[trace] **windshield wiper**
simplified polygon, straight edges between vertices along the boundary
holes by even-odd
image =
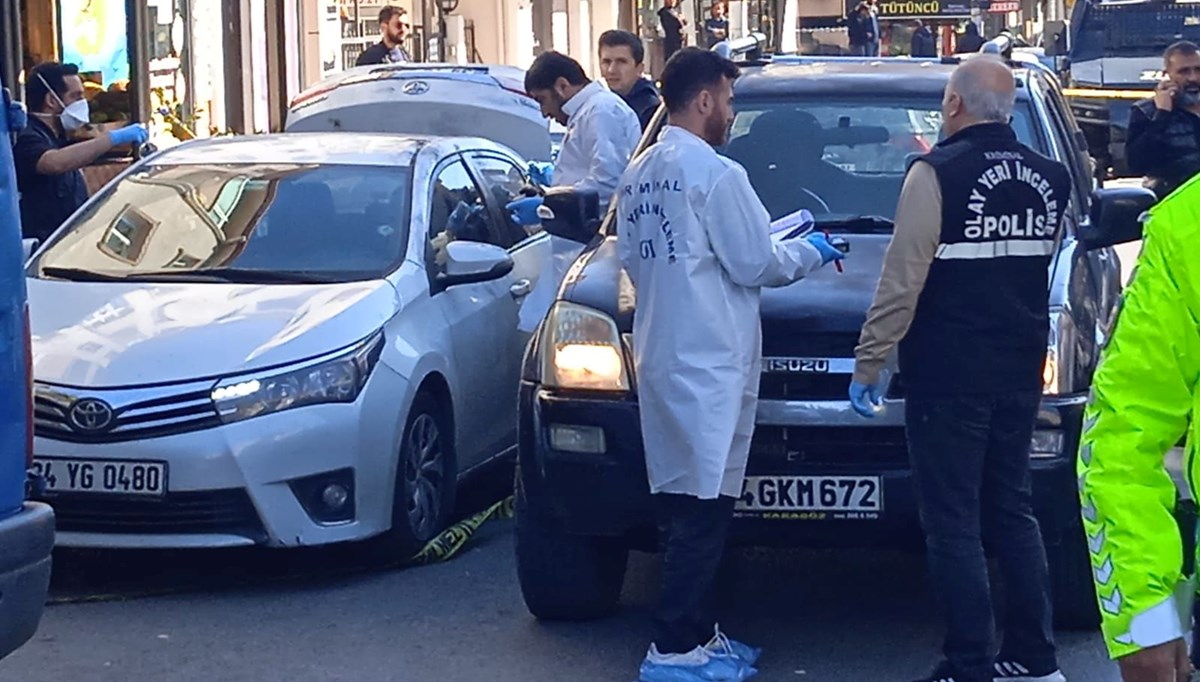
[[[874,215],[829,214],[816,217],[816,227],[823,229],[834,229],[845,232],[855,232],[888,234],[892,232],[894,225],[893,221],[882,216]]]
[[[78,268],[60,267],[45,267],[41,269],[41,274],[48,277],[73,281],[121,281],[126,278],[121,275],[107,274]]]
[[[270,284],[323,284],[336,283],[343,280],[328,275],[299,271],[246,269],[242,268],[216,268],[197,270],[173,270],[133,272],[126,274],[105,273],[76,268],[46,267],[40,271],[45,276],[76,281],[131,282],[204,282]]]

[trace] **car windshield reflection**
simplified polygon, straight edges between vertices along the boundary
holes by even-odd
[[[408,232],[410,181],[408,168],[303,164],[155,165],[119,181],[70,223],[31,265],[31,273],[41,277],[70,271],[78,280],[93,272],[101,279],[161,279],[170,275],[215,275],[207,280],[258,283],[289,279],[287,273],[306,273],[307,277],[290,277],[294,281],[352,281],[384,277],[403,259]]]

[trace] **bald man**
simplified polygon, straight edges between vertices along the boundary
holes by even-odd
[[[947,629],[943,661],[926,681],[981,682],[1004,680],[1062,682],[1052,637],[1047,561],[1039,527],[1031,508],[1029,450],[1043,385],[1042,372],[1048,337],[1048,269],[1072,187],[1066,167],[1021,144],[1008,124],[1015,101],[1014,77],[1005,63],[980,55],[957,67],[946,87],[942,104],[945,139],[911,166],[903,184],[881,279],[860,338],[849,399],[864,418],[875,416],[886,387],[880,372],[892,348],[899,345],[899,370],[906,388],[905,415],[913,481],[926,540],[931,580],[944,606]],[[995,656],[995,627],[983,541],[988,539],[1005,582],[1004,642]]]

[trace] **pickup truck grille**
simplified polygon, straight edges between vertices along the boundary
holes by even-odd
[[[853,358],[858,339],[858,333],[827,333],[806,331],[796,322],[764,319],[762,323],[763,357],[830,358]]]
[[[839,469],[887,469],[908,468],[907,444],[904,427],[788,427],[759,425],[756,429],[751,448],[750,466],[752,470],[779,473],[793,470],[798,466],[816,465]]]
[[[847,374],[763,374],[760,381],[759,399],[766,400],[847,400],[848,392],[851,376]]]

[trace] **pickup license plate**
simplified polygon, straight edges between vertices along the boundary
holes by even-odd
[[[162,462],[127,460],[106,460],[51,458],[35,458],[33,471],[44,479],[46,493],[77,493],[153,497],[163,497],[167,488],[167,465]]]
[[[736,510],[744,512],[828,512],[862,514],[864,518],[870,518],[882,511],[883,506],[881,478],[869,476],[747,476],[744,481],[742,495],[736,505]]]

